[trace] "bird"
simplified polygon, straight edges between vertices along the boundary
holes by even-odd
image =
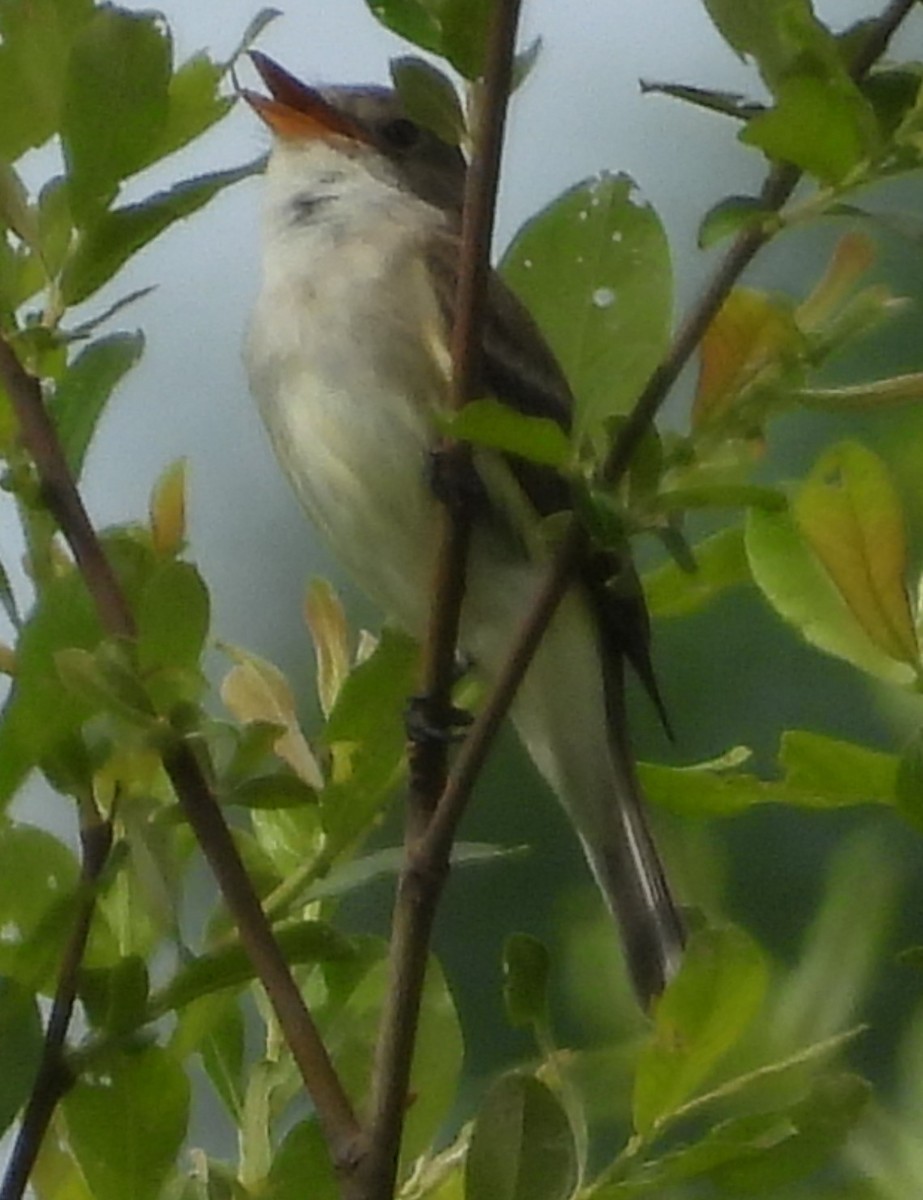
[[[262,278],[247,331],[245,356],[250,386],[280,464],[298,499],[345,569],[385,615],[418,638],[426,630],[439,525],[432,462],[447,408],[452,368],[450,350],[466,162],[462,151],[408,115],[396,90],[377,86],[309,87],[261,52],[250,54],[269,95],[245,89],[243,95],[273,134],[263,193]],[[651,831],[626,725],[625,666],[631,664],[658,700],[649,651],[649,622],[637,578],[623,556],[589,548],[522,681],[511,708],[512,723],[535,765],[562,803],[619,932],[629,975],[642,1007],[649,1011],[681,965],[686,937],[683,919]],[[469,481],[473,528],[458,649],[487,685],[495,679],[546,572],[548,519],[573,508],[572,486],[561,473],[519,457],[474,446]],[[575,403],[564,374],[533,318],[495,271],[490,273],[481,350],[483,392],[526,416],[547,417],[569,432]]]

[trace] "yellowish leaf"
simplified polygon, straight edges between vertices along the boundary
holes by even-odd
[[[165,557],[173,556],[181,550],[186,538],[186,462],[181,459],[170,465],[159,478],[152,492],[149,508],[152,539],[155,552]]]
[[[800,335],[789,311],[765,292],[738,287],[730,295],[711,323],[701,343],[699,379],[693,406],[693,424],[696,429],[727,412],[738,395],[764,370],[778,360],[799,341]]]
[[[275,665],[262,658],[236,648],[230,648],[236,664],[227,674],[221,684],[221,697],[226,707],[242,722],[260,721],[280,726],[285,730],[274,743],[274,750],[308,786],[320,790],[324,782],[320,767],[298,724],[294,696],[286,677]]]
[[[304,616],[313,640],[317,661],[317,691],[324,717],[330,717],[341,687],[348,675],[350,667],[348,629],[344,609],[336,592],[326,580],[314,579],[308,587],[304,604]]]
[[[905,582],[907,567],[906,536],[902,506],[884,464],[874,453],[857,443],[843,442],[823,453],[794,501],[793,511],[799,530],[824,567],[851,612],[874,644],[894,659],[919,667],[920,654]]]
[[[868,271],[875,258],[875,246],[871,238],[865,234],[853,231],[842,237],[835,247],[826,271],[812,291],[796,310],[796,320],[801,330],[810,331],[822,326],[846,301],[861,277]]]

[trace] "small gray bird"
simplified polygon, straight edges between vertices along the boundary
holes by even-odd
[[[310,89],[260,53],[251,56],[271,95],[244,94],[275,135],[266,177],[262,285],[251,324],[246,354],[250,380],[279,461],[307,512],[366,594],[410,633],[422,635],[428,616],[438,524],[429,460],[438,438],[434,417],[446,412],[451,366],[449,355],[465,165],[460,151],[407,117],[395,92],[377,87]],[[511,714],[519,735],[574,824],[594,876],[619,927],[631,977],[643,1006],[648,1007],[679,967],[684,943],[683,925],[650,833],[626,731],[623,666],[628,659],[652,689],[647,620],[640,592],[610,587],[612,576],[631,570],[612,556],[590,551],[526,674]],[[475,516],[460,647],[488,684],[499,671],[548,566],[542,519],[571,506],[570,488],[556,472],[513,457],[476,448],[471,481]],[[491,276],[483,340],[482,391],[526,414],[551,418],[568,430],[573,404],[567,382],[532,318],[496,275]]]

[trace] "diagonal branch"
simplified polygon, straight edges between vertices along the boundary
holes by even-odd
[[[359,1152],[361,1128],[263,911],[222,814],[199,763],[189,746],[179,739],[164,755],[164,765],[185,815],[216,878],[224,900],[239,929],[241,941],[269,997],[317,1112],[334,1163],[347,1182]],[[65,459],[56,430],[44,404],[39,381],[25,371],[9,344],[0,336],[0,381],[9,395],[20,429],[23,443],[35,463],[46,500],[72,550],[105,629],[111,634],[130,636],[135,632],[134,620],[127,601],[93,529]],[[44,1117],[46,1126],[54,1108],[52,1103]],[[41,1137],[45,1129],[34,1128],[33,1136]]]
[[[108,858],[112,842],[112,823],[100,819],[95,812],[82,826],[80,836],[82,855],[80,880],[75,901],[76,912],[58,971],[58,979],[43,1042],[42,1052],[36,1076],[9,1159],[0,1191],[0,1200],[21,1200],[56,1106],[72,1084],[72,1078],[64,1057],[65,1041],[77,994],[78,974],[85,952],[95,908],[97,883]]]
[[[440,862],[446,857],[473,787],[530,662],[574,574],[580,559],[585,535],[575,517],[565,531],[543,585],[523,623],[505,665],[458,754],[435,813],[417,850],[421,862]],[[618,436],[604,469],[605,480],[614,487],[623,478],[635,451],[711,323],[747,266],[773,235],[770,231],[758,227],[741,233],[719,263],[709,283],[675,335],[671,348],[644,388]],[[860,81],[885,51],[892,37],[918,0],[891,0],[878,19],[870,26],[850,69],[854,80]],[[802,177],[797,168],[781,165],[770,170],[761,193],[761,206],[769,212],[781,210]]]
[[[387,1200],[393,1194],[432,925],[448,869],[450,842],[436,855],[421,856],[417,849],[445,785],[456,653],[471,531],[471,516],[462,498],[444,506],[429,625],[423,658],[423,716],[426,729],[411,749],[411,783],[409,791],[404,863],[398,883],[390,948],[390,977],[379,1034],[373,1080],[370,1156],[365,1168],[369,1200]],[[475,394],[480,377],[482,336],[500,161],[508,96],[510,91],[520,0],[502,0],[496,5],[489,30],[484,79],[476,88],[473,152],[466,178],[454,320],[451,341],[452,366],[451,405],[457,411]],[[457,441],[442,448],[438,465],[448,482],[462,478],[470,457],[470,447]]]

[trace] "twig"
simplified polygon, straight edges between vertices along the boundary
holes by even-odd
[[[21,1200],[57,1104],[70,1087],[72,1080],[63,1052],[77,992],[78,975],[85,951],[96,902],[96,886],[111,849],[112,825],[95,815],[82,826],[80,836],[82,855],[81,872],[76,901],[76,915],[60,964],[57,984],[47,1025],[38,1069],[0,1188],[0,1200]]]
[[[351,1172],[360,1155],[361,1130],[348,1098],[272,932],[217,803],[196,758],[187,744],[179,740],[164,756],[164,765],[185,815],[216,878],[224,900],[239,929],[240,938],[271,1001],[281,1027],[318,1114],[331,1156],[349,1195]],[[42,397],[39,381],[25,371],[9,345],[0,337],[0,375],[19,422],[23,442],[35,464],[47,502],[71,548],[98,611],[102,626],[111,634],[131,636],[136,628],[130,608],[89,520]],[[45,1115],[46,1126],[54,1104]]]
[[[388,1200],[393,1194],[417,1027],[433,921],[448,869],[451,842],[445,843],[443,855],[420,857],[417,847],[445,785],[448,743],[437,734],[448,730],[452,715],[451,696],[472,518],[463,503],[445,504],[423,668],[423,710],[426,722],[437,736],[425,736],[413,747],[403,866],[397,888],[391,935],[389,982],[377,1045],[373,1085],[369,1159],[364,1171],[368,1200]],[[451,404],[457,410],[474,394],[481,369],[481,337],[490,268],[490,251],[507,102],[510,91],[520,0],[501,0],[495,10],[489,31],[483,87],[478,89],[472,160],[467,173],[459,254],[455,315],[451,339],[452,367]],[[458,478],[468,465],[470,450],[466,444],[454,443],[443,448],[441,467]]]
[[[444,861],[475,782],[524,675],[578,565],[585,535],[576,517],[569,523],[534,604],[524,621],[504,667],[459,752],[432,820],[415,851],[421,864]],[[643,435],[651,425],[667,395],[743,271],[772,235],[759,227],[740,234],[717,267],[704,292],[676,334],[668,354],[650,378],[621,429],[604,469],[605,479],[614,487],[622,478]],[[914,6],[916,0],[892,0],[868,33],[851,67],[852,78],[860,81],[885,50],[896,29]],[[802,174],[791,166],[779,166],[770,171],[761,193],[761,205],[767,212],[779,210],[790,197]]]

